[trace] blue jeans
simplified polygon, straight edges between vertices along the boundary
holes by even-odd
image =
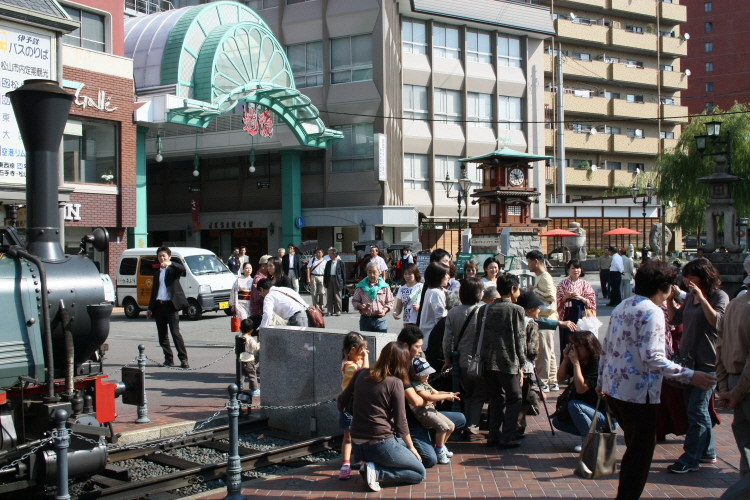
[[[560,421],[557,417],[552,418],[552,423],[555,428],[563,432],[569,433],[581,437],[583,443],[589,432],[593,418],[594,418],[595,408],[580,400],[571,400],[568,404],[568,411],[571,417],[572,423]],[[600,411],[597,414],[597,423],[596,428],[599,429],[606,426],[607,420],[605,414]],[[617,423],[613,421],[613,427],[617,429]]]
[[[394,482],[412,484],[417,484],[423,481],[426,477],[425,467],[407,447],[402,439],[392,437],[378,441],[374,444],[365,443],[361,444],[352,443],[353,452],[361,461],[371,462],[375,465],[376,477],[379,482]]]
[[[684,391],[689,427],[684,440],[684,452],[677,461],[691,467],[699,467],[701,458],[705,456],[713,458],[716,456],[712,431],[712,423],[708,410],[709,400],[713,393],[713,387],[706,391],[692,386]],[[709,372],[714,376],[716,372]]]
[[[414,445],[422,459],[422,463],[425,468],[429,468],[434,467],[437,463],[437,457],[433,443],[433,432],[420,425],[410,427],[411,437]],[[452,421],[455,426],[455,432],[463,428],[466,424],[466,420],[463,414],[459,412],[439,412]]]
[[[387,333],[387,322],[386,317],[378,318],[374,318],[362,315],[360,318],[360,331],[365,332],[374,332]]]

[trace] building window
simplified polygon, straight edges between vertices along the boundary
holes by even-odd
[[[519,205],[508,205],[507,208],[507,215],[510,216],[521,216],[522,211],[522,207]]]
[[[499,96],[498,115],[498,119],[501,129],[522,130],[522,99],[517,97]]]
[[[627,32],[642,34],[643,32],[643,28],[639,26],[630,25],[626,25],[625,27],[625,31],[629,31]]]
[[[604,97],[608,99],[620,99],[620,95],[622,95],[618,92],[614,92],[606,91],[604,93]]]
[[[705,91],[708,92],[714,92],[714,86],[713,82],[706,82],[705,85]]]
[[[429,189],[429,159],[428,155],[406,153],[404,156],[404,185],[405,189],[421,189],[425,190]]]
[[[660,67],[659,69],[663,71],[674,71],[674,67],[671,65],[660,65]]]
[[[452,180],[458,181],[461,177],[461,162],[457,161],[462,157],[458,156],[435,156],[435,175],[436,181],[442,181],[447,177]],[[452,188],[457,191],[460,187],[457,182]]]
[[[314,87],[323,85],[323,73],[322,42],[318,41],[287,46],[287,56],[291,65],[294,75],[296,88],[303,88]]]
[[[676,105],[674,98],[663,98],[660,100],[661,104],[670,105]]]
[[[374,168],[374,154],[373,123],[366,123],[334,127],[343,133],[344,139],[335,142],[332,147],[332,173],[366,171],[372,171]]]
[[[660,132],[660,139],[673,139],[676,137],[675,136],[674,132],[669,132],[664,131]]]
[[[440,23],[433,24],[433,41],[434,53],[436,57],[460,59],[459,31],[458,27],[447,25]]]
[[[373,75],[372,68],[372,39],[371,34],[360,35],[340,38],[331,39],[331,83],[334,84],[372,80]]]
[[[643,129],[629,129],[631,128],[627,129],[627,136],[630,138],[638,138],[640,139],[645,138],[645,134]]]
[[[705,72],[709,73],[714,71],[714,66],[713,62],[706,62],[705,65]]]
[[[102,184],[117,184],[118,178],[117,125],[110,123],[90,121],[78,121],[68,120],[67,133],[63,136],[64,158],[64,181],[75,183]]]
[[[426,34],[426,26],[425,22],[411,19],[404,19],[402,22],[402,29],[403,51],[409,53],[426,54],[427,47]]]
[[[63,35],[63,42],[67,45],[79,47],[101,52],[105,52],[105,20],[104,16],[100,15],[84,10],[63,6],[66,12],[73,20],[81,23],[80,27],[70,33]]]
[[[616,127],[610,126],[605,125],[603,128],[603,133],[614,135],[620,135],[621,133],[621,129],[620,127]]]
[[[498,35],[498,66],[511,67],[521,67],[522,59],[520,41],[520,39],[515,37]]]
[[[582,159],[584,160],[578,159],[574,159],[573,162],[573,168],[578,169],[584,168],[585,169],[590,168],[592,164],[593,165],[596,163],[592,160]]]
[[[608,170],[621,170],[621,162],[610,161],[606,160],[605,163],[605,168]]]
[[[467,118],[469,122],[469,126],[482,127],[491,127],[493,119],[492,118],[492,96],[489,94],[476,93],[470,92],[468,95],[468,103]]]
[[[585,61],[590,61],[591,57],[589,53],[585,53],[577,52],[573,51],[575,52],[572,52],[572,58],[576,60]]]
[[[713,42],[705,42],[704,46],[705,48],[705,52],[708,53],[714,52],[713,51]]]
[[[489,204],[485,203],[484,203],[480,205],[480,217],[483,218],[489,217]]]
[[[704,12],[712,12],[713,2],[704,2]]]
[[[643,103],[644,99],[642,95],[626,95],[626,101],[632,103]]]
[[[713,112],[714,110],[714,102],[710,101],[709,101],[705,103],[705,110],[708,112]]]
[[[645,171],[644,164],[642,163],[628,163],[628,172],[643,172]]]
[[[586,124],[576,123],[573,123],[569,124],[570,129],[575,133],[582,133],[587,134],[591,132],[591,131],[594,127],[592,125]]]
[[[247,6],[256,11],[261,10],[273,8],[277,8],[279,5],[279,0],[246,0]]]
[[[711,22],[705,22],[704,24],[704,28],[706,33],[709,33],[713,31],[713,23]]]
[[[468,61],[487,63],[491,63],[491,59],[492,55],[491,50],[490,33],[469,28],[466,32],[466,43],[467,57]]]
[[[428,120],[428,107],[427,88],[422,86],[404,85],[403,88],[403,105],[404,111],[403,116],[408,119],[415,120]]]
[[[458,122],[462,121],[461,93],[459,91],[443,89],[434,89],[435,116],[436,120],[442,121],[446,123],[453,122]]]
[[[315,1],[313,0],[287,0],[287,5],[302,3],[310,1]]]

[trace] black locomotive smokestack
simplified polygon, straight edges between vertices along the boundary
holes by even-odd
[[[26,80],[22,86],[6,94],[10,99],[26,152],[27,251],[45,260],[59,260],[63,258],[63,251],[59,243],[58,188],[59,182],[59,149],[72,102],[73,97],[51,80]]]

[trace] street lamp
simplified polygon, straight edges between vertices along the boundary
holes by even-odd
[[[726,172],[731,173],[731,134],[727,134],[727,141],[721,141],[722,122],[718,121],[710,121],[705,124],[707,134],[694,136],[696,147],[699,153],[703,156],[722,155],[726,155],[728,168]],[[710,147],[718,144],[725,145],[727,149],[722,149],[717,151],[713,147],[711,153],[706,154],[705,151]]]
[[[457,196],[450,196],[454,182],[450,178],[447,172],[445,179],[441,182],[446,193],[446,197],[449,199],[457,199],[458,207],[458,216],[459,238],[458,251],[462,252],[462,237],[461,233],[462,227],[462,203],[464,202],[468,207],[468,192],[471,187],[472,181],[466,176],[466,169],[465,165],[461,165],[461,178],[458,180],[459,188]]]
[[[645,193],[641,193],[635,182],[634,182],[631,188],[631,192],[633,196],[633,200],[635,204],[641,203],[643,210],[642,214],[643,218],[643,237],[642,262],[648,260],[648,254],[646,230],[646,216],[647,214],[646,209],[647,205],[651,203],[654,189],[649,181],[645,189]],[[642,196],[642,200],[638,199]]]

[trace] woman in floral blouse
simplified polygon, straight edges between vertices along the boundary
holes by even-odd
[[[588,281],[581,279],[585,273],[578,259],[571,259],[567,264],[566,269],[569,277],[560,282],[557,288],[557,305],[558,317],[560,321],[569,321],[575,324],[580,318],[584,317],[586,308],[596,312],[596,294]],[[572,332],[567,328],[560,326],[560,351],[562,352],[569,345],[569,337]]]
[[[623,429],[626,449],[621,462],[617,500],[639,499],[646,483],[656,443],[656,407],[660,400],[662,377],[666,377],[707,390],[715,383],[716,377],[708,373],[690,370],[668,360],[665,354],[665,327],[664,314],[660,306],[671,295],[677,272],[667,263],[656,260],[650,260],[641,265],[635,279],[635,295],[621,302],[612,312],[607,333],[603,343],[600,361],[597,392],[607,399],[608,407]]]

